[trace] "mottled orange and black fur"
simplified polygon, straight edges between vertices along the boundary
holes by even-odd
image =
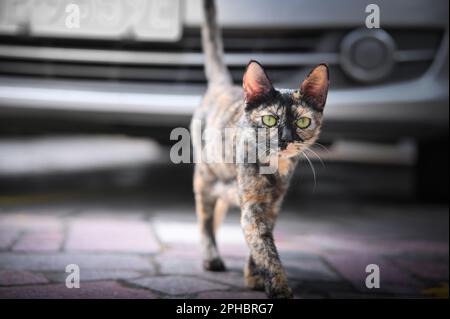
[[[269,115],[276,119],[275,134],[279,144],[275,151],[278,158],[278,168],[273,174],[261,174],[259,169],[262,163],[196,163],[194,178],[194,188],[197,213],[201,231],[204,254],[204,269],[212,271],[225,271],[225,265],[218,252],[215,237],[217,227],[231,205],[237,205],[241,210],[241,224],[250,252],[244,271],[246,285],[252,289],[264,289],[270,298],[291,298],[292,294],[274,242],[273,229],[292,174],[303,151],[314,144],[319,136],[329,83],[328,67],[322,63],[314,69],[297,90],[278,90],[274,88],[261,65],[255,61],[250,62],[244,74],[243,87],[234,86],[229,72],[223,61],[223,47],[219,29],[217,24],[214,0],[204,0],[205,20],[202,28],[203,44],[206,60],[206,74],[208,81],[208,88],[201,105],[195,112],[193,119],[202,123],[203,130],[213,128],[220,130],[231,129],[233,139],[224,148],[233,148],[242,137],[240,133],[242,129],[258,129],[266,127],[262,121],[262,116]],[[196,136],[193,129],[194,152],[201,152],[201,136]],[[298,119],[307,117],[310,121],[310,125],[302,129],[295,124]]]

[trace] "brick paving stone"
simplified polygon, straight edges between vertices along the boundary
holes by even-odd
[[[331,293],[334,292],[340,294],[345,294],[358,293],[351,284],[345,281],[338,282],[328,281],[320,281],[316,282],[306,281],[300,281],[290,280],[289,284],[293,290],[294,294],[300,298],[314,298],[314,299],[318,297],[323,298],[329,298]]]
[[[68,289],[64,284],[58,284],[31,286],[5,287],[0,287],[0,298],[17,299],[81,299],[79,298],[88,299],[153,299],[157,297],[154,293],[141,289],[125,287],[115,282],[93,282],[89,283],[81,283],[79,288]]]
[[[85,269],[110,270],[135,270],[153,272],[153,267],[148,259],[140,256],[119,254],[95,254],[79,253],[75,254],[67,253],[40,253],[30,253],[26,254],[20,253],[12,253],[6,252],[0,254],[0,269],[26,270],[49,271],[65,271],[67,265],[72,264],[77,264],[82,272]]]
[[[319,254],[323,252],[323,247],[309,241],[307,241],[305,236],[291,236],[288,240],[276,241],[277,248],[281,252],[299,252],[306,253]]]
[[[315,254],[304,252],[280,251],[280,257],[289,278],[298,280],[313,281],[342,281],[342,277],[327,265],[321,257]]]
[[[222,256],[226,258],[229,257],[246,258],[249,254],[249,249],[246,243],[238,244],[223,244],[220,242],[218,242],[219,250]]]
[[[401,258],[396,258],[393,262],[401,268],[406,270],[426,280],[447,281],[449,280],[449,266],[448,261],[441,261],[437,260],[431,261],[427,261]]]
[[[312,253],[308,252],[298,251],[289,251],[279,250],[279,255],[282,261],[285,262],[294,262],[300,260],[319,261],[323,260],[322,259],[319,254]]]
[[[298,280],[313,281],[342,281],[342,278],[335,272],[328,267],[322,260],[318,259],[299,259],[295,261],[292,260],[283,262],[288,278],[294,278]]]
[[[422,298],[423,294],[423,290],[427,288],[426,284],[415,283],[411,284],[401,284],[389,282],[382,284],[380,289],[371,289],[373,290],[366,289],[366,292],[371,291],[375,294],[379,293],[380,294],[391,294],[391,297],[396,298]]]
[[[324,233],[319,235],[310,235],[305,237],[305,246],[311,245],[316,247],[319,246],[322,250],[337,251],[354,251],[358,252],[363,251],[367,251],[368,247],[368,243],[364,241],[359,237],[355,238],[325,235]]]
[[[15,230],[44,231],[62,230],[63,225],[61,219],[56,216],[52,215],[38,214],[28,214],[19,213],[15,214],[10,214],[0,215],[0,227],[3,227]]]
[[[393,296],[388,294],[372,293],[374,294],[366,293],[358,293],[338,292],[330,292],[329,297],[329,298],[334,299],[350,299],[354,300],[359,299],[378,299],[383,298],[381,299],[392,298],[396,298]]]
[[[147,215],[144,210],[146,209],[144,207],[142,210],[136,209],[137,210],[126,208],[121,207],[101,208],[93,208],[89,207],[83,210],[75,216],[75,220],[110,220],[133,221],[137,221],[144,220]]]
[[[78,208],[69,203],[65,202],[61,202],[57,204],[53,203],[48,204],[44,203],[38,204],[34,203],[29,205],[23,204],[13,207],[9,207],[4,215],[8,215],[12,216],[17,215],[25,215],[42,216],[49,217],[64,218],[69,216],[78,210]]]
[[[408,239],[410,240],[396,239],[369,239],[361,236],[349,235],[344,236],[340,235],[333,236],[321,234],[319,235],[312,235],[301,237],[297,237],[297,243],[301,252],[302,248],[306,252],[310,251],[320,253],[325,250],[329,251],[354,252],[366,254],[393,255],[405,253],[439,255],[448,256],[449,246],[449,242]],[[281,243],[279,248],[287,247],[292,249],[293,242],[289,243]]]
[[[25,271],[11,270],[0,270],[0,286],[26,285],[39,284],[44,284],[49,282],[44,276]]]
[[[11,250],[18,251],[58,251],[62,246],[64,236],[62,232],[55,230],[49,231],[32,231],[24,233],[14,245]]]
[[[134,271],[130,271],[120,270],[116,271],[112,270],[99,270],[82,269],[80,272],[80,282],[94,281],[117,280],[134,279],[143,276],[140,272]],[[60,282],[65,283],[68,273],[64,272],[52,272],[50,273],[44,273],[45,276],[53,282]]]
[[[228,285],[230,285],[237,288],[244,289],[245,289],[244,276],[242,271],[240,272],[234,271],[216,272],[202,271],[201,273],[197,275],[198,277],[210,280],[211,281],[222,283]]]
[[[228,270],[232,271],[241,272],[243,271],[245,263],[246,263],[246,257],[241,257],[243,258],[237,257],[225,257],[224,260],[224,262]]]
[[[213,290],[224,290],[228,288],[227,286],[221,284],[215,283],[202,279],[192,277],[182,276],[165,276],[161,277],[149,277],[128,281],[129,282],[135,285],[157,291],[167,294],[172,295],[186,295],[195,294],[201,292]]]
[[[165,244],[200,244],[200,237],[199,228],[197,224],[193,222],[184,222],[154,221],[153,224],[157,237]]]
[[[159,265],[159,269],[161,274],[195,274],[203,272],[202,263],[202,258],[192,258],[184,257],[180,258],[179,256],[170,255],[166,255],[160,256],[156,258],[156,261]]]
[[[165,244],[176,244],[180,243],[184,244],[188,243],[193,244],[198,244],[200,241],[200,233],[198,225],[196,222],[191,222],[155,221],[153,224],[159,239]],[[219,245],[232,244],[238,244],[244,247],[246,246],[242,231],[239,225],[233,225],[225,224],[221,226],[217,235],[217,241]]]
[[[202,260],[202,256],[201,247],[200,243],[192,243],[188,244],[184,243],[172,243],[164,246],[167,247],[162,255],[167,256],[172,256],[175,258],[184,258]],[[219,249],[220,255],[226,259],[230,257],[233,258],[242,258],[244,259],[248,256],[249,252],[248,248],[246,244],[230,244],[218,242]]]
[[[369,247],[370,250],[377,253],[382,253],[386,255],[395,255],[404,254],[417,255],[440,256],[448,258],[449,254],[449,242],[439,241],[421,240],[411,239],[407,240],[397,239],[398,240],[393,239],[389,240],[383,240],[372,243]]]
[[[239,287],[243,287],[243,277],[242,270],[244,265],[245,257],[240,258],[232,257],[234,258],[225,257],[224,259],[227,269],[225,272],[211,272],[203,270],[201,255],[196,255],[194,256],[175,253],[171,251],[158,256],[155,260],[159,265],[159,270],[160,274],[169,275],[195,275],[199,277]]]
[[[156,253],[159,249],[159,245],[148,223],[140,221],[130,221],[126,220],[122,221],[105,219],[86,219],[72,222],[69,228],[65,249],[69,251],[93,251],[116,252],[139,253]]]
[[[369,239],[357,236],[339,236],[319,235],[310,236],[296,236],[294,240],[283,241],[276,243],[280,251],[296,251],[317,254],[321,254],[325,252],[358,253],[364,254],[389,255],[400,255],[400,254],[413,256],[420,255],[437,256],[448,259],[449,253],[449,243],[442,241],[419,240],[413,239],[404,240],[404,239]]]
[[[170,256],[176,258],[191,258],[191,259],[195,258],[201,260],[202,254],[201,249],[201,245],[198,243],[191,244],[181,243],[176,243],[178,244],[173,244],[165,245],[165,249],[164,250],[161,254],[163,255],[161,256]]]
[[[251,299],[267,299],[267,297],[264,292],[252,291],[208,291],[210,292],[205,292],[201,293],[196,296],[196,299]]]
[[[423,287],[423,284],[415,279],[408,273],[402,270],[381,256],[373,255],[350,254],[327,254],[325,257],[332,267],[338,271],[341,275],[351,282],[354,287],[359,291],[364,292],[386,293],[399,294],[409,294],[414,295],[420,292]],[[380,289],[368,289],[365,284],[365,280],[368,275],[365,271],[368,264],[375,264],[379,266],[380,270]]]

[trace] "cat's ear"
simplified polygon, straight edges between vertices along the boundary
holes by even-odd
[[[320,64],[314,68],[308,76],[300,86],[300,91],[303,97],[306,101],[308,103],[319,111],[322,112],[325,106],[327,98],[329,86],[329,70],[327,64]]]
[[[262,66],[257,62],[252,60],[247,66],[243,79],[243,86],[245,101],[248,104],[256,103],[265,97],[271,94],[274,90],[273,86],[270,80],[266,74]]]

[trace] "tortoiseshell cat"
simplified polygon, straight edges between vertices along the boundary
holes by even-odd
[[[264,289],[270,298],[292,298],[293,294],[289,287],[286,275],[279,258],[272,233],[283,198],[289,185],[289,181],[303,151],[314,144],[319,135],[329,86],[328,68],[324,63],[315,67],[297,90],[278,90],[274,88],[261,65],[255,61],[250,61],[243,78],[243,88],[233,86],[231,75],[223,60],[223,46],[220,32],[216,19],[216,12],[214,0],[204,0],[205,21],[202,27],[203,47],[206,58],[205,64],[208,87],[201,106],[195,112],[193,120],[201,121],[204,130],[211,128],[222,130],[231,128],[234,132],[233,143],[238,142],[241,137],[240,129],[276,129],[278,140],[278,147],[275,151],[278,158],[278,168],[273,174],[260,174],[259,168],[264,163],[196,163],[194,178],[194,189],[198,219],[200,224],[204,254],[204,269],[212,271],[225,271],[225,266],[216,247],[215,233],[218,225],[231,205],[238,205],[241,210],[241,224],[250,252],[244,271],[246,286],[252,289]],[[194,150],[198,155],[201,150],[201,136],[196,136],[195,130],[191,126]],[[225,148],[234,146],[224,144]]]

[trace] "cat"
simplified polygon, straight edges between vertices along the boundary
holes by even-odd
[[[244,280],[247,287],[256,290],[264,290],[269,298],[292,298],[293,294],[290,288],[274,242],[273,231],[282,201],[288,188],[291,177],[303,151],[314,144],[319,137],[329,86],[329,70],[326,64],[316,65],[297,90],[275,89],[261,64],[256,61],[250,61],[244,73],[242,87],[234,86],[231,75],[223,59],[224,52],[220,29],[217,22],[215,0],[202,0],[205,17],[202,27],[202,40],[205,57],[205,70],[208,86],[200,106],[195,110],[192,122],[202,122],[202,134],[209,128],[221,130],[230,129],[234,132],[232,141],[238,143],[244,136],[240,133],[242,129],[275,131],[278,143],[273,151],[278,161],[277,169],[272,174],[260,174],[260,168],[264,164],[258,161],[254,163],[239,162],[210,164],[202,162],[195,164],[193,183],[197,216],[200,227],[203,253],[203,268],[209,271],[226,271],[225,265],[218,251],[215,235],[221,221],[230,207],[235,205],[241,209],[241,225],[250,253],[244,269]],[[201,137],[196,135],[191,123],[194,154],[202,153]],[[235,145],[225,144],[225,148]]]

